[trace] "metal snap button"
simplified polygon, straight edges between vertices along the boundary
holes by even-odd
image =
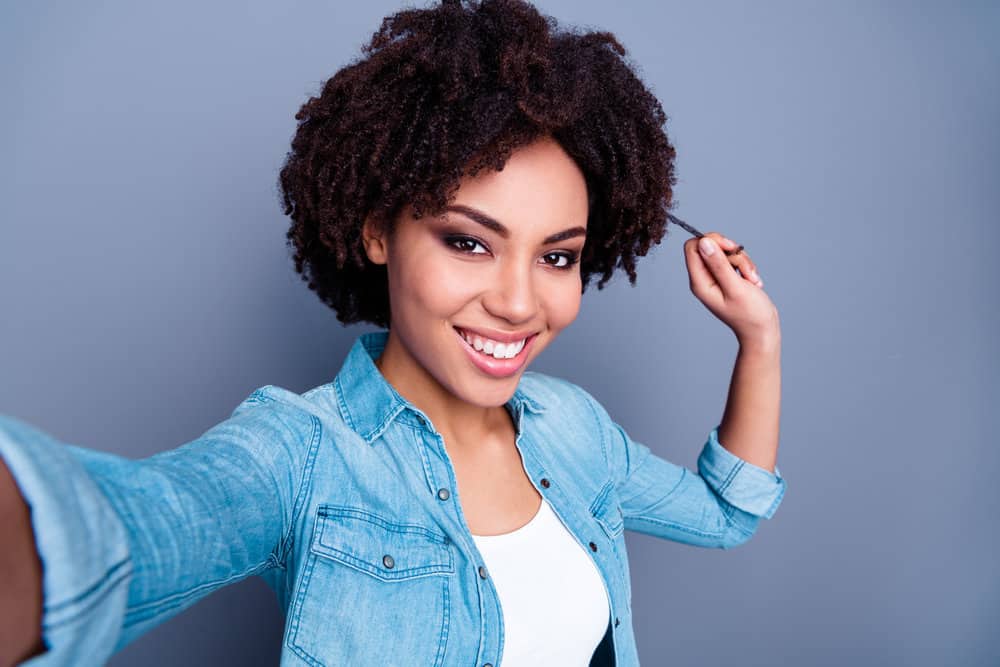
[[[590,549],[595,552],[599,549],[598,548],[597,545],[593,542],[591,541],[589,544]]]
[[[478,571],[480,577],[484,579],[488,577],[487,572],[485,566],[479,566]]]
[[[541,485],[546,488],[549,488],[550,484],[549,480],[546,478],[542,478],[540,481]]]
[[[442,500],[447,500],[450,496],[450,491],[446,488],[440,488],[437,493],[437,496]]]
[[[394,567],[394,558],[390,555],[387,554],[383,556],[383,563],[385,567],[390,569]]]

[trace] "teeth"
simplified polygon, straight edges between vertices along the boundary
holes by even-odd
[[[484,340],[478,336],[474,336],[464,331],[459,331],[463,338],[475,349],[497,359],[510,359],[516,357],[524,347],[526,343],[526,339],[513,343],[501,343],[488,339]]]

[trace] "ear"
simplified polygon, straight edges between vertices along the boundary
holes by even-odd
[[[368,216],[363,223],[362,232],[362,241],[369,260],[376,264],[385,264],[387,260],[388,249],[386,236],[384,232],[384,225],[378,223],[373,220],[372,216]]]

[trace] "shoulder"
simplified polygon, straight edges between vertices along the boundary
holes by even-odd
[[[600,402],[589,392],[579,385],[563,378],[534,371],[526,371],[521,378],[520,387],[525,393],[546,408],[547,416],[552,417],[567,415],[578,420],[592,420],[599,425],[603,425],[608,416]],[[556,413],[549,415],[550,410]]]
[[[331,384],[321,385],[301,393],[276,385],[268,384],[257,388],[234,409],[233,416],[241,414],[255,414],[258,419],[279,422],[302,440],[316,442],[323,436],[330,436],[339,442],[356,435],[344,420],[338,406],[335,392]]]

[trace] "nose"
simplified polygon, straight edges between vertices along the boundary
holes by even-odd
[[[497,271],[495,284],[486,294],[483,300],[484,308],[495,317],[506,320],[514,324],[530,321],[536,316],[538,308],[537,294],[532,268],[521,262],[505,262]]]

